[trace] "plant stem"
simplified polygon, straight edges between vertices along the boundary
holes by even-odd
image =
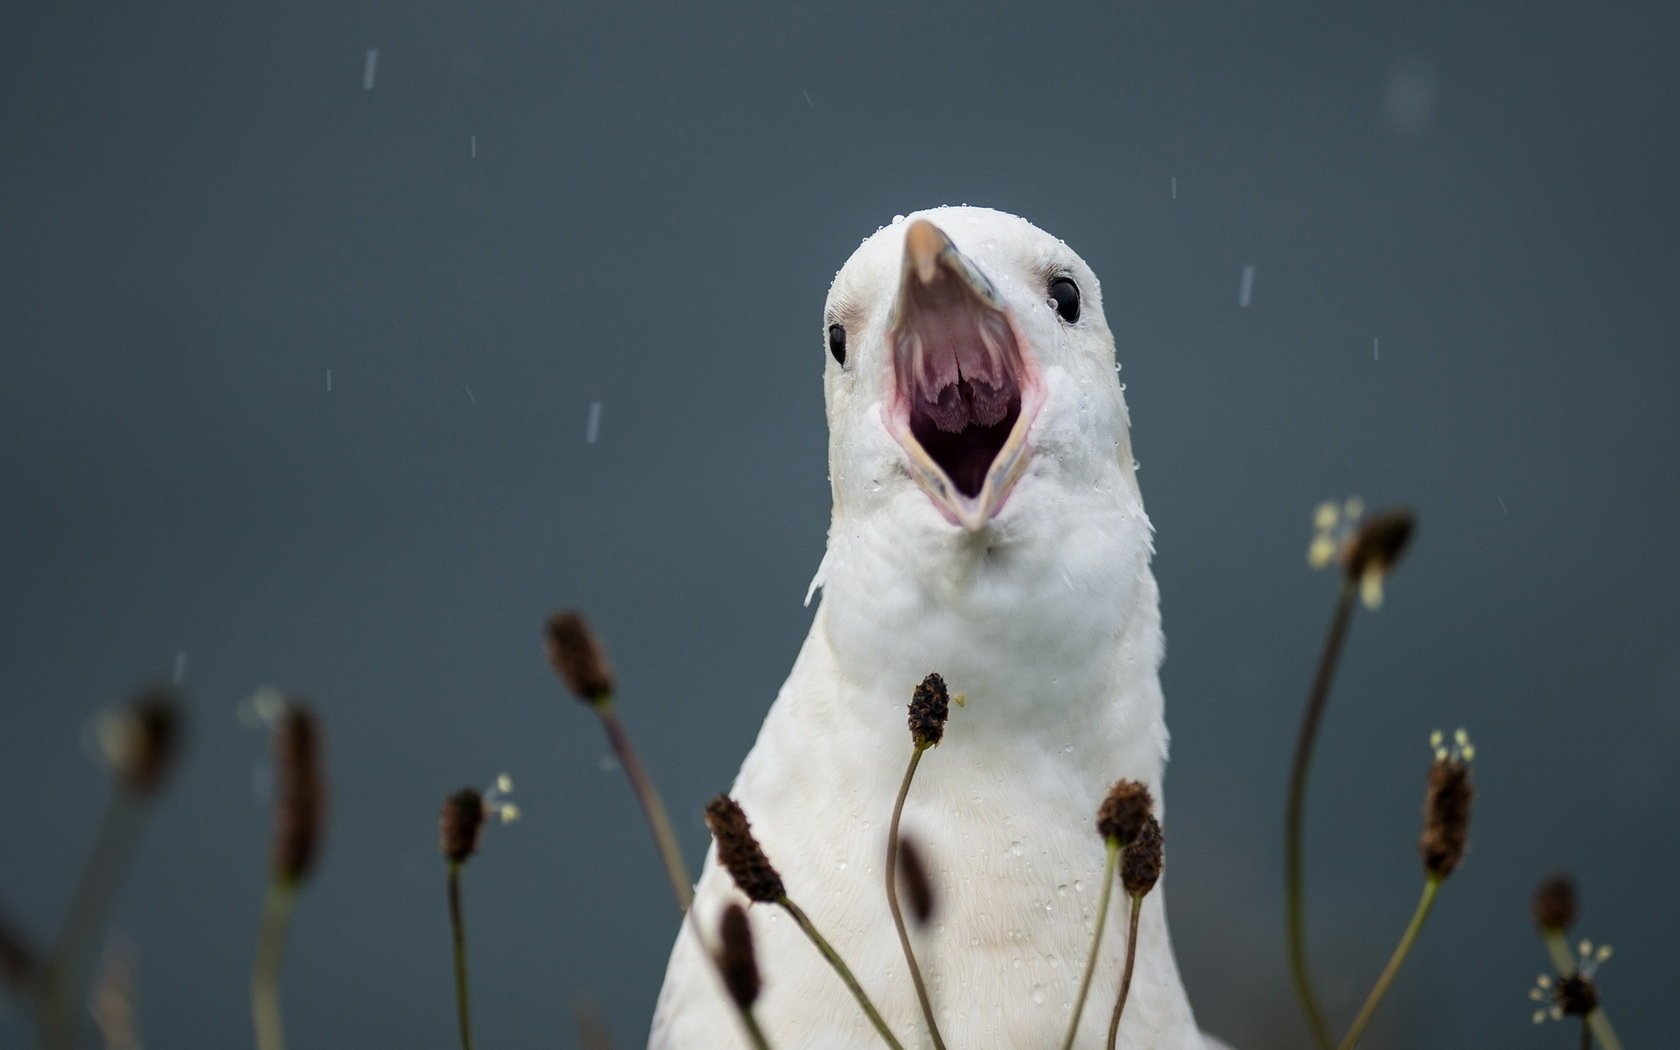
[[[757,1050],[770,1050],[770,1045],[758,1022],[754,1013],[750,1008],[741,1008],[740,1015],[752,1045]]]
[[[1352,582],[1343,580],[1334,613],[1323,647],[1302,720],[1293,757],[1288,793],[1286,824],[1286,910],[1288,946],[1293,984],[1317,1045],[1326,1050],[1334,1043],[1311,979],[1306,953],[1304,909],[1303,824],[1308,769],[1339,656],[1344,645],[1354,609],[1356,589]]]
[[[686,911],[691,907],[693,896],[693,885],[684,862],[681,848],[659,793],[632,745],[629,737],[618,717],[610,695],[591,704],[599,718],[617,758],[627,777],[647,818],[679,908]]]
[[[1548,952],[1560,977],[1572,976],[1577,970],[1576,959],[1563,932],[1559,930],[1546,930],[1543,935]],[[1601,1005],[1588,1013],[1584,1019],[1602,1050],[1621,1050],[1621,1045],[1605,1011]]]
[[[72,1050],[77,1040],[77,1009],[80,989],[87,983],[93,961],[142,826],[143,804],[121,788],[114,788],[100,821],[94,842],[79,874],[54,951],[47,964],[41,994],[41,1044],[51,1050]]]
[[[1567,977],[1573,974],[1576,968],[1575,957],[1562,930],[1548,930],[1544,932],[1544,942],[1553,965],[1560,977]]]
[[[937,1025],[932,1004],[903,919],[897,884],[897,870],[899,850],[899,831],[902,812],[912,780],[926,748],[918,745],[913,750],[896,799],[890,820],[885,876],[889,907],[933,1046],[938,1050],[946,1049]]]
[[[1583,1018],[1581,1028],[1581,1050],[1591,1050],[1591,1028],[1585,1017]]]
[[[447,867],[447,879],[448,901],[452,932],[454,974],[459,1036],[463,1050],[472,1050],[472,1043],[470,1019],[470,996],[461,890],[461,864],[451,861]]]
[[[1071,1050],[1076,1036],[1099,956],[1099,950],[1106,926],[1106,922],[1113,886],[1116,881],[1116,869],[1121,850],[1118,839],[1108,838],[1106,842],[1106,858],[1104,878],[1090,950],[1062,1049]]]
[[[850,969],[832,946],[817,930],[805,912],[784,895],[777,903],[784,908],[844,982],[873,1026],[887,1045],[895,1050],[903,1050],[902,1044],[895,1038],[877,1010],[857,981]]]
[[[1621,1050],[1621,1045],[1611,1025],[1604,1008],[1600,1005],[1587,1014],[1585,1021],[1592,1031],[1602,1050]]]
[[[1133,895],[1131,899],[1127,951],[1121,986],[1111,1018],[1107,1039],[1107,1050],[1115,1050],[1122,1014],[1128,1000],[1134,969],[1143,895]]]
[[[726,986],[719,961],[708,948],[693,908],[693,886],[680,845],[659,792],[634,747],[627,731],[618,717],[612,696],[607,695],[589,704],[597,715],[612,748],[644,812],[675,898],[703,956],[709,960],[721,990]],[[737,1007],[737,1013],[750,1031],[756,1024],[748,1012]]]
[[[1382,1002],[1430,913],[1442,882],[1441,878],[1429,877],[1426,881],[1419,901],[1401,938],[1383,971],[1373,986],[1357,1016],[1340,1044],[1340,1050],[1354,1050]]]
[[[295,885],[277,879],[271,882],[264,901],[257,951],[253,969],[251,989],[252,1012],[257,1050],[283,1050],[284,1046],[279,987],[285,937],[296,893]]]

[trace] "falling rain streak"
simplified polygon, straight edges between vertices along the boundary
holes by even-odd
[[[602,409],[602,402],[594,401],[590,403],[586,428],[586,443],[592,444],[597,443]]]
[[[1249,307],[1252,298],[1255,270],[1254,265],[1245,265],[1242,271],[1239,293],[1239,307],[1244,308]]]
[[[365,91],[374,90],[379,50],[371,47],[366,50],[362,82]]]

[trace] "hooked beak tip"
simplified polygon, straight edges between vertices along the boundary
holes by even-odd
[[[952,248],[952,243],[945,233],[927,219],[918,218],[911,221],[905,233],[905,257],[906,269],[914,273],[918,281],[923,284],[931,284],[937,277],[940,256]]]

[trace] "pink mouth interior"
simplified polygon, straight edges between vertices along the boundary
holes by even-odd
[[[895,334],[895,369],[899,395],[907,409],[910,433],[963,495],[972,499],[980,493],[989,470],[1021,414],[1024,367],[1020,350],[1005,315],[982,302],[947,271],[931,284],[908,281]]]

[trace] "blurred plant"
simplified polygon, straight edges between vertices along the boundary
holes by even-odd
[[[717,964],[723,976],[727,992],[736,1006],[755,1050],[769,1050],[769,1044],[755,1017],[753,1009],[761,988],[761,983],[750,925],[745,909],[732,901],[724,910],[720,922]]]
[[[284,1043],[279,988],[285,936],[297,894],[314,869],[325,829],[327,794],[321,726],[315,714],[299,700],[288,699],[277,713],[273,734],[273,750],[276,786],[272,823],[269,884],[263,906],[251,986],[253,1024],[258,1050],[282,1050]]]
[[[112,790],[93,845],[80,874],[53,950],[36,974],[42,1045],[50,1050],[72,1050],[78,1040],[77,1003],[82,1001],[115,899],[148,813],[178,760],[184,723],[177,692],[171,686],[159,685],[144,689],[126,708],[102,717],[97,728],[100,748],[112,776]]]
[[[513,789],[512,779],[503,773],[487,791],[466,787],[446,798],[439,816],[439,848],[445,859],[448,907],[451,925],[458,1031],[463,1050],[471,1050],[470,997],[461,891],[461,874],[463,866],[478,850],[486,817],[494,815],[506,824],[518,818],[520,809],[506,799]]]
[[[579,700],[595,712],[646,816],[679,909],[686,912],[692,903],[693,885],[664,803],[618,716],[614,703],[616,679],[604,647],[583,614],[570,610],[554,613],[547,622],[544,642],[548,658],[557,676]]]
[[[1564,872],[1549,876],[1535,891],[1532,901],[1534,919],[1551,958],[1557,976],[1542,973],[1530,993],[1530,999],[1547,1004],[1535,1009],[1532,1019],[1536,1024],[1571,1016],[1582,1018],[1582,1047],[1588,1047],[1594,1038],[1604,1050],[1621,1050],[1621,1045],[1600,1002],[1596,980],[1598,968],[1612,955],[1611,946],[1582,939],[1572,951],[1567,936],[1579,913],[1578,898],[1573,880]]]

